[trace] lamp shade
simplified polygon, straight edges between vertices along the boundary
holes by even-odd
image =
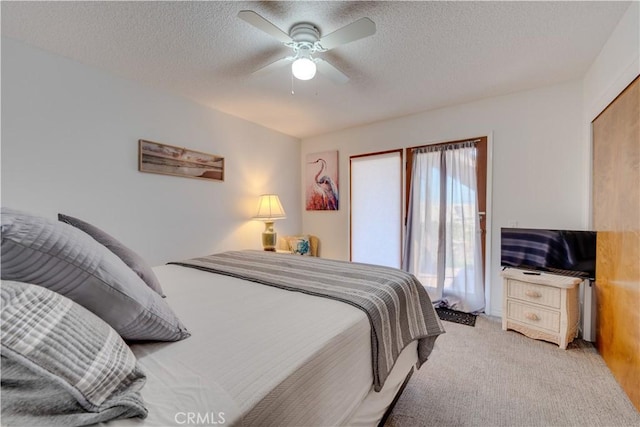
[[[252,218],[255,219],[269,221],[286,218],[286,214],[283,208],[278,196],[274,194],[266,194],[260,196],[258,205],[258,209],[257,214]]]

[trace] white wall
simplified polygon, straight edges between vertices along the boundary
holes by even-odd
[[[589,214],[585,209],[588,196],[588,148],[582,137],[582,82],[577,80],[562,84],[485,100],[382,122],[303,140],[301,156],[303,168],[307,153],[335,149],[339,149],[341,206],[339,212],[302,212],[302,227],[304,232],[318,235],[322,239],[322,256],[347,260],[349,256],[349,171],[349,156],[359,154],[487,135],[493,150],[492,188],[488,191],[494,196],[489,201],[491,226],[490,279],[488,285],[489,306],[486,311],[497,316],[501,313],[502,284],[499,276],[500,250],[500,229],[517,220],[519,227],[538,227],[580,229],[586,228]]]
[[[629,84],[640,74],[640,2],[634,0],[612,33],[594,62],[590,67],[584,79],[584,111],[585,119],[588,124]]]
[[[3,37],[2,42],[2,143],[1,173],[2,205],[30,211],[52,218],[59,212],[65,212],[98,225],[155,264],[231,249],[260,248],[263,223],[249,220],[255,212],[259,193],[269,192],[278,193],[289,217],[277,223],[275,228],[282,233],[300,232],[300,148],[298,140],[171,95],[117,77]],[[146,139],[224,156],[226,167],[225,183],[137,172],[137,139]]]

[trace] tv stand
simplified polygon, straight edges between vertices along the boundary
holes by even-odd
[[[563,276],[545,273],[536,274],[516,269],[508,268],[501,272],[503,279],[503,306],[502,329],[506,330],[511,329],[519,332],[531,338],[543,340],[557,344],[562,349],[566,349],[567,345],[577,336],[579,319],[578,285],[583,281],[579,278]]]

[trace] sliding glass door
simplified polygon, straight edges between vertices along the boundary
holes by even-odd
[[[483,277],[484,197],[485,191],[482,179],[486,174],[485,157],[486,138],[433,145],[411,149],[412,164],[407,178],[410,182],[407,212],[407,225],[403,268],[412,273],[421,281],[434,301],[439,301],[450,308],[466,312],[482,311],[485,305]]]

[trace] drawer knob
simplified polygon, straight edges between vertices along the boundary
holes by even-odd
[[[531,290],[526,290],[525,293],[526,296],[533,298],[539,298],[542,296],[539,292]]]
[[[540,318],[534,313],[530,312],[526,312],[525,314],[525,318],[529,320],[536,321],[540,320]]]

